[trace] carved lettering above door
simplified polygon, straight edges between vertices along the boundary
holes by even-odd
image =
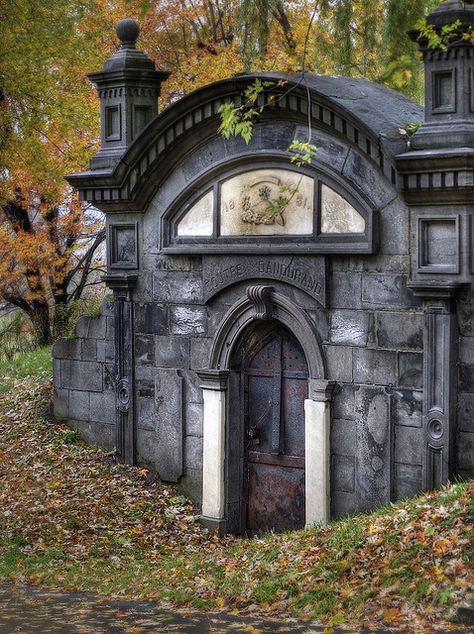
[[[204,300],[207,301],[221,290],[237,282],[255,279],[264,280],[270,279],[285,282],[303,290],[316,299],[324,307],[326,303],[326,262],[323,256],[304,257],[286,256],[239,256],[235,257],[205,256],[203,262]]]

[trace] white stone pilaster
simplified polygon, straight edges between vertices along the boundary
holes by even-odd
[[[223,519],[224,515],[224,475],[225,453],[225,407],[226,403],[225,392],[203,388],[204,409],[203,422],[203,479],[202,516],[218,520]]]
[[[203,391],[203,473],[202,512],[201,519],[209,526],[219,527],[225,516],[225,487],[224,483],[226,423],[226,388],[228,372],[215,370],[205,370],[197,373],[204,382],[201,386]]]
[[[335,384],[328,381],[311,381],[310,394],[313,398],[305,400],[305,507],[306,526],[309,527],[316,523],[327,523],[330,518],[330,441],[331,399]]]

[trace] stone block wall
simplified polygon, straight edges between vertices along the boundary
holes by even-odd
[[[423,335],[424,319],[421,302],[406,289],[407,256],[383,254],[385,249],[394,250],[393,240],[390,247],[382,243],[381,255],[374,258],[361,258],[356,261],[346,258],[333,258],[330,285],[329,331],[323,347],[325,353],[329,378],[340,383],[333,400],[331,449],[332,513],[336,517],[359,510],[374,508],[386,502],[417,494],[422,488],[422,456],[424,439],[422,425],[423,379]]]
[[[54,398],[54,411],[56,419],[67,421],[70,426],[77,430],[86,441],[100,444],[111,450],[115,445],[115,392],[114,367],[115,357],[113,304],[106,298],[102,305],[100,317],[81,317],[76,325],[74,338],[62,338],[56,341],[53,348]]]
[[[458,304],[459,346],[459,356],[458,379],[459,388],[458,397],[458,419],[456,443],[457,452],[457,472],[460,477],[474,477],[474,294],[471,286],[465,292]]]

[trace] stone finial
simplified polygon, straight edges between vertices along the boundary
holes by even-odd
[[[157,70],[153,61],[147,54],[135,48],[140,32],[139,24],[134,20],[127,18],[117,24],[116,31],[121,43],[120,47],[105,63],[102,71],[89,74],[89,78],[97,87],[101,105],[101,149],[91,162],[91,169],[113,169],[138,135],[158,113],[158,106],[157,102],[162,82],[168,78],[169,72]]]
[[[121,48],[135,48],[136,43],[138,39],[140,32],[140,28],[138,24],[134,19],[127,18],[120,21],[116,26],[116,33],[121,42]]]
[[[446,0],[435,9],[427,18],[427,23],[441,36],[443,27],[456,23],[459,27],[439,47],[433,48],[427,38],[417,30],[410,32],[411,38],[419,44],[425,68],[425,123],[412,138],[411,146],[412,150],[444,149],[474,146],[474,48],[469,38],[464,37],[474,26],[474,1],[458,0]]]

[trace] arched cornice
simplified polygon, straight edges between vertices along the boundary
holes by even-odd
[[[364,80],[310,75],[287,75],[271,73],[237,76],[206,86],[188,95],[163,111],[144,129],[121,159],[113,171],[97,170],[69,176],[68,181],[79,190],[81,199],[90,201],[106,211],[132,210],[143,211],[168,174],[192,151],[216,135],[219,122],[219,107],[227,100],[240,105],[246,87],[257,78],[275,82],[275,86],[260,97],[259,105],[269,104],[261,114],[260,122],[281,121],[307,125],[309,118],[313,128],[326,131],[355,147],[384,174],[393,185],[397,182],[394,156],[406,149],[406,142],[399,132],[399,127],[422,118],[422,109],[395,91]],[[308,117],[308,97],[311,105]]]
[[[305,353],[308,365],[310,379],[326,379],[326,370],[324,358],[318,336],[311,321],[299,307],[281,294],[274,292],[272,288],[267,286],[252,286],[247,289],[247,296],[237,301],[229,310],[224,317],[213,339],[209,360],[209,368],[215,370],[229,370],[232,356],[235,346],[241,335],[251,323],[264,319],[270,319],[278,321],[288,328],[299,341]]]

